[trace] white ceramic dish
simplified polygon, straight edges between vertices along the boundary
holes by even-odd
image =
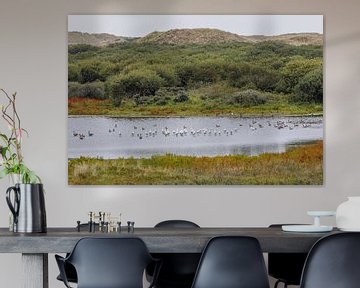
[[[360,232],[360,228],[337,228],[341,231],[348,232]]]
[[[329,232],[333,230],[333,227],[331,226],[319,225],[321,226],[309,225],[283,225],[282,228],[283,231],[290,232],[305,232],[309,233],[322,232]]]
[[[306,213],[310,216],[318,217],[331,216],[335,216],[336,214],[336,212],[334,211],[309,211]]]

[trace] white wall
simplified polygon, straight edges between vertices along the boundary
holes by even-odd
[[[306,210],[333,210],[349,195],[359,195],[360,133],[359,129],[360,115],[359,79],[360,75],[360,23],[359,18],[360,2],[356,0],[231,0],[178,0],[102,0],[0,0],[0,86],[8,91],[17,91],[19,108],[24,126],[31,134],[24,144],[24,152],[27,162],[42,178],[46,188],[48,226],[73,226],[78,219],[85,220],[88,210],[103,210],[123,213],[125,220],[131,219],[136,222],[136,226],[151,226],[165,218],[185,218],[196,221],[202,226],[265,226],[277,222],[307,222],[312,220],[306,215]],[[173,187],[169,186],[111,187],[68,187],[67,182],[67,141],[66,137],[67,97],[67,14],[324,14],[326,41],[325,52],[325,184],[319,187],[289,186],[282,187],[250,186],[197,186]],[[0,271],[1,287],[20,287],[20,256],[0,254]],[[8,210],[5,203],[5,192],[8,182],[4,179],[0,184],[3,196],[0,202],[0,226],[8,225]],[[50,255],[50,287],[62,287],[54,278],[57,272],[54,259]],[[334,224],[333,219],[327,222]]]

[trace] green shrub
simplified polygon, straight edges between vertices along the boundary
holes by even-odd
[[[77,82],[69,82],[68,85],[68,96],[69,98],[76,97],[83,98],[102,99],[106,99],[105,92],[104,83],[99,81],[95,81],[97,82],[85,83],[87,84],[81,84]]]
[[[279,80],[279,73],[273,69],[269,67],[262,67],[257,65],[253,65],[246,63],[235,65],[229,66],[229,73],[228,77],[230,85],[234,87],[243,88],[253,88],[258,89],[264,91],[272,91],[276,88],[276,84]]]
[[[149,44],[132,42],[118,43],[103,47],[95,47],[87,45],[75,45],[69,46],[68,55],[69,62],[68,81],[89,84],[97,81],[106,82],[106,95],[112,99],[116,105],[120,105],[124,97],[130,98],[139,105],[147,104],[152,105],[160,105],[165,102],[171,105],[189,100],[189,94],[193,104],[199,104],[205,102],[211,106],[233,102],[237,105],[246,101],[237,98],[236,92],[248,90],[262,92],[268,102],[273,102],[268,92],[277,92],[288,97],[281,99],[287,104],[291,94],[292,101],[310,101],[311,97],[305,92],[312,89],[309,85],[315,81],[304,78],[308,73],[314,70],[322,68],[322,45],[308,45],[296,46],[273,42],[249,43],[234,43],[188,44],[175,45],[148,43]],[[84,87],[69,83],[69,95],[89,95]],[[310,92],[318,102],[321,97],[319,93]]]
[[[149,97],[147,96],[141,96],[137,94],[138,95],[134,95],[133,99],[134,99],[136,105],[140,105],[149,104]]]
[[[101,75],[100,68],[100,64],[99,62],[91,61],[85,61],[87,62],[83,62],[80,64],[79,81],[80,83],[84,83],[93,82],[99,80],[99,81],[103,81],[106,79]]]
[[[302,45],[298,46],[292,45],[287,44],[280,41],[265,41],[263,42],[259,42],[254,44],[252,49],[247,52],[247,56],[251,59],[252,58],[260,59],[262,58],[266,58],[274,56],[279,58],[293,56],[297,55],[301,56],[305,58],[311,58],[322,57],[322,45]]]
[[[84,93],[82,91],[80,94],[81,86],[83,85],[77,82],[68,82],[68,98],[77,97],[82,98],[84,97]]]
[[[160,98],[165,99],[168,101],[172,100],[175,102],[185,102],[189,100],[189,98],[187,92],[184,87],[161,87],[156,93],[155,95]]]
[[[107,82],[107,91],[113,100],[115,105],[118,106],[120,105],[124,97],[133,98],[137,95],[141,96],[139,97],[154,95],[163,83],[163,79],[157,75],[154,71],[148,70],[137,70],[131,72],[127,74],[121,74],[111,77]]]
[[[292,48],[292,47],[287,44],[281,42],[275,41],[263,41],[265,42],[261,42],[255,43],[253,49],[250,49],[247,54],[251,57],[266,58],[276,56],[288,55],[292,55],[292,51],[296,52]]]
[[[156,96],[142,96],[136,95],[134,98],[136,105],[156,105],[163,106],[167,104],[171,100],[170,97],[161,97],[154,95]]]
[[[184,90],[183,92],[178,94],[174,99],[174,102],[185,102],[189,100],[189,98],[186,92]]]
[[[154,101],[156,105],[163,106],[167,104],[168,103],[167,99],[163,98],[159,98],[155,99],[157,101]]]
[[[281,71],[282,79],[277,88],[278,92],[282,92],[287,93],[295,92],[295,87],[304,76],[311,71],[318,69],[322,69],[322,59],[306,59],[302,57],[293,57],[293,59],[288,62]]]
[[[179,65],[176,70],[178,76],[180,81],[180,84],[185,87],[194,86],[194,84],[199,84],[203,85],[204,84],[217,82],[221,79],[223,72],[223,65],[221,61],[212,61],[199,61],[194,63]]]
[[[156,93],[157,96],[164,97],[168,96],[169,97],[178,97],[185,94],[187,97],[187,93],[185,88],[183,87],[161,87]]]
[[[85,44],[78,44],[76,45],[70,45],[68,48],[68,53],[73,55],[76,54],[80,54],[80,53],[97,51],[99,49],[96,47],[91,45]]]
[[[125,97],[125,94],[122,87],[121,82],[122,75],[120,73],[119,75],[113,76],[108,78],[108,79],[105,83],[105,92],[112,100],[115,106],[118,107],[120,106],[122,101]],[[134,96],[135,100],[137,99],[135,98],[140,96],[135,94]]]
[[[160,77],[164,79],[164,85],[169,87],[173,86],[177,86],[180,84],[178,76],[175,71],[175,68],[170,65],[152,65],[150,70],[154,70]]]
[[[103,79],[102,80],[102,81],[106,81],[107,78],[113,75],[121,73],[124,67],[120,64],[119,63],[105,62],[100,62],[102,63],[98,64],[98,70],[99,78]]]
[[[297,102],[304,102],[311,103],[313,102],[318,103],[322,103],[323,99],[323,73],[322,69],[318,69],[311,71],[304,76],[299,82],[295,88],[295,92],[293,100]]]
[[[262,93],[258,91],[249,89],[250,90],[246,90],[238,92],[237,92],[230,96],[228,100],[228,104],[238,105],[244,107],[248,107],[260,105],[265,104],[267,101],[266,96]]]
[[[78,65],[74,64],[69,64],[68,67],[68,81],[71,82],[79,82],[80,80],[80,69]]]

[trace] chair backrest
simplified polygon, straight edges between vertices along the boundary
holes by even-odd
[[[221,236],[210,239],[202,255],[196,275],[192,287],[193,288],[268,288],[269,284],[265,264],[260,245],[256,238],[244,236]]]
[[[153,227],[158,228],[200,228],[200,226],[193,222],[186,220],[167,220],[158,223]]]
[[[286,283],[289,285],[299,285],[300,283],[301,276],[306,258],[308,253],[268,253],[268,271],[269,275]],[[271,224],[268,228],[281,228],[282,225],[295,225],[293,224]]]
[[[149,253],[145,244],[141,239],[135,238],[82,238],[77,243],[67,260],[70,263],[75,267],[78,279],[78,288],[86,287],[87,288],[93,287],[110,288],[143,288],[143,274],[145,269],[153,260]]]
[[[305,264],[300,287],[305,288],[356,288],[360,287],[360,233],[356,232],[351,232],[347,233],[343,233],[335,234],[321,238],[318,242],[316,242],[310,251]]]
[[[156,258],[162,259],[162,267],[158,277],[157,286],[162,287],[168,287],[173,286],[180,287],[184,286],[190,287],[193,281],[194,276],[200,259],[200,253],[163,253],[159,254],[156,254]],[[168,228],[172,229],[181,228],[200,228],[200,226],[193,222],[186,220],[168,220],[157,223],[154,228]]]

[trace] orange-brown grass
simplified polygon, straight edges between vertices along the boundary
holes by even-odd
[[[138,106],[129,100],[125,100],[120,107],[115,107],[111,100],[101,100],[78,98],[69,98],[68,103],[68,115],[100,115],[124,117],[159,117],[182,116],[223,116],[230,115],[245,116],[288,115],[299,115],[322,114],[322,105],[318,105],[308,104],[304,105],[294,104],[268,104],[250,107],[243,107],[231,105],[209,105],[205,102],[199,101],[168,104],[163,106],[159,105],[152,105]]]
[[[111,100],[98,100],[94,99],[74,98],[69,98],[68,101],[68,114],[71,115],[108,115],[108,112],[113,110],[114,108]]]
[[[312,144],[298,147],[281,154],[264,154],[257,156],[234,155],[230,156],[202,157],[180,156],[171,155],[157,156],[147,159],[117,159],[109,160],[89,158],[84,158],[69,160],[68,171],[68,180],[70,185],[166,185],[170,184],[183,185],[190,185],[194,184],[203,185],[281,185],[321,185],[323,181],[323,141]]]

